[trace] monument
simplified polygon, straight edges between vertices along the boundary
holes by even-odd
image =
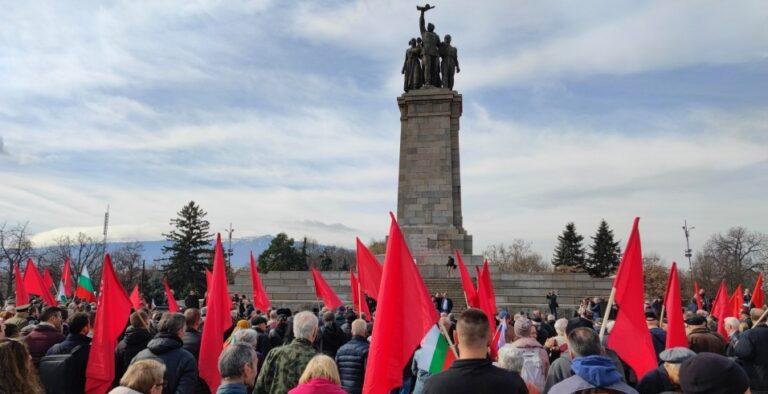
[[[411,38],[403,67],[405,93],[397,99],[400,112],[401,128],[397,218],[414,257],[421,263],[442,263],[456,250],[467,256],[472,254],[472,236],[464,230],[461,203],[461,190],[459,140],[460,119],[462,112],[462,95],[453,90],[454,72],[460,72],[457,51],[451,44],[450,34],[441,42],[432,23],[425,26],[424,13],[435,7],[428,5],[416,8],[421,12],[419,20],[420,39]]]

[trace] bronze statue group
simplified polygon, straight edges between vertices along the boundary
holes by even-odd
[[[431,22],[425,26],[424,13],[434,7],[427,4],[423,7],[416,7],[421,12],[419,22],[420,38],[410,38],[409,47],[406,51],[404,64],[401,72],[404,76],[404,92],[422,88],[446,88],[452,90],[454,85],[454,75],[460,71],[456,47],[451,45],[452,37],[447,33],[442,43],[438,34],[434,32],[435,27]]]

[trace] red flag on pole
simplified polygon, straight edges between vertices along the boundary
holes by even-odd
[[[372,298],[378,300],[378,296],[382,275],[383,269],[381,265],[374,255],[370,251],[360,240],[359,238],[356,238],[356,250],[357,268],[360,286],[362,287],[362,291],[367,294]]]
[[[179,307],[175,299],[175,297],[165,277],[163,280],[164,291],[167,299],[168,307],[168,311],[173,313],[179,312]]]
[[[456,250],[455,253],[458,264],[459,271],[462,285],[468,305],[468,307],[478,307],[478,296],[471,277],[461,256],[459,250]]]
[[[16,263],[14,266],[14,270],[16,293],[16,307],[23,305],[29,304],[29,295],[26,290],[21,272],[19,267],[20,263]]]
[[[727,287],[724,280],[722,280],[713,304],[711,315],[717,318],[717,332],[725,338],[728,338],[727,332],[724,327],[724,319],[730,315],[729,300],[727,292]]]
[[[390,212],[391,220],[377,310],[377,316],[374,320],[373,336],[369,351],[368,362],[365,373],[363,392],[367,394],[383,394],[402,384],[402,371],[422,339],[435,324],[439,316],[429,294],[393,214]]]
[[[215,393],[221,380],[221,376],[218,367],[218,359],[223,348],[224,333],[232,324],[230,313],[231,303],[228,292],[223,253],[220,234],[217,235],[214,257],[213,272],[211,278],[211,283],[208,289],[208,309],[202,335],[199,357],[199,375],[208,385],[211,393]]]
[[[73,281],[71,267],[71,263],[69,257],[66,257],[64,264],[64,267],[62,271],[62,278],[64,285],[64,292],[67,297],[70,298],[73,296]]]
[[[639,380],[648,372],[657,367],[657,360],[650,333],[646,324],[644,308],[644,298],[642,256],[640,237],[638,228],[639,218],[635,218],[633,226],[613,286],[616,290],[615,299],[619,307],[619,312],[609,338],[608,347],[617,352],[620,358],[632,368]]]
[[[354,310],[359,314],[364,314],[363,318],[367,321],[370,321],[371,316],[366,299],[365,300],[365,295],[361,288],[360,284],[358,280],[355,276],[351,269],[349,270],[350,277],[350,283],[352,296],[353,306]]]
[[[757,308],[762,308],[765,304],[764,294],[763,289],[763,273],[760,273],[756,282],[754,290],[752,294],[751,303]]]
[[[48,289],[52,289],[56,287],[54,287],[54,283],[48,268],[46,267],[44,270],[43,277],[43,281],[45,285]]]
[[[744,303],[742,285],[738,285],[731,297],[729,301],[730,311],[729,315],[738,319],[739,317]]]
[[[139,310],[141,307],[141,301],[139,291],[139,285],[137,284],[132,291],[129,298],[131,302],[132,306],[134,310]]]
[[[131,312],[131,301],[119,281],[114,271],[109,254],[106,253],[102,270],[101,283],[96,312],[93,334],[86,371],[86,380],[85,391],[89,394],[103,394],[110,390],[114,381],[115,369],[115,350],[119,337],[125,328]]]
[[[314,281],[316,294],[318,298],[323,300],[325,307],[330,310],[334,310],[343,304],[339,297],[325,280],[320,273],[314,266],[311,269]]]
[[[695,294],[694,294],[697,306],[697,311],[703,309],[702,304],[702,300],[700,294],[700,290],[699,286],[697,282],[694,282],[694,290]]]
[[[676,262],[673,262],[671,267],[664,300],[667,319],[666,349],[674,347],[688,347],[688,341],[685,331],[681,305],[680,287]]]
[[[497,311],[495,296],[495,293],[490,275],[490,272],[487,259],[485,260],[478,280],[478,302],[479,306],[486,314],[489,320],[492,332],[495,332],[496,326],[496,322],[495,318]]]
[[[261,281],[260,278],[257,265],[253,256],[252,251],[250,254],[250,264],[252,285],[253,301],[255,307],[265,313],[269,310],[270,305],[270,301]]]
[[[45,284],[43,278],[31,258],[29,258],[26,267],[24,275],[24,286],[29,294],[35,294],[41,296],[46,304],[53,306],[58,305],[49,288]]]

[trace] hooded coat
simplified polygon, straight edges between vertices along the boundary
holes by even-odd
[[[637,391],[622,381],[622,376],[617,370],[612,360],[608,357],[596,355],[578,357],[572,361],[571,366],[574,375],[553,386],[548,392],[551,394],[569,394],[583,390],[588,390],[597,388],[613,390],[620,393],[637,394]]]
[[[163,394],[171,394],[175,393],[182,394],[194,392],[197,384],[198,376],[197,362],[192,354],[183,348],[183,342],[179,337],[173,334],[160,333],[147,344],[147,349],[141,351],[134,358],[132,363],[145,359],[158,359],[165,364],[166,370],[164,378],[166,385],[163,390]]]

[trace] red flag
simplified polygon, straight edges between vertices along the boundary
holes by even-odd
[[[17,307],[22,305],[29,304],[29,295],[25,287],[21,273],[19,267],[20,263],[16,263],[14,266],[14,270],[16,293],[16,305]]]
[[[700,289],[697,282],[694,282],[695,299],[696,301],[697,307],[697,311],[703,309],[702,304],[702,300],[700,294]]]
[[[756,308],[761,308],[764,306],[765,302],[763,288],[763,273],[760,273],[756,282],[754,292],[753,290],[751,302]]]
[[[317,298],[322,299],[326,308],[330,310],[334,310],[343,304],[339,297],[325,280],[316,268],[312,267],[311,269],[314,281],[316,294]]]
[[[62,279],[64,283],[64,292],[67,297],[70,298],[73,296],[73,280],[72,276],[71,265],[69,257],[66,257],[63,270],[62,271]]]
[[[367,394],[383,394],[402,384],[402,371],[424,336],[435,324],[439,316],[429,294],[393,214],[390,212],[391,220],[377,310],[377,316],[374,320],[374,336],[371,343],[365,375],[363,392]]]
[[[218,367],[218,359],[223,348],[224,333],[232,324],[230,313],[231,302],[228,294],[227,281],[224,265],[223,251],[220,234],[217,234],[211,283],[208,289],[207,313],[202,335],[199,357],[199,375],[208,385],[211,393],[215,392],[221,380],[221,376]]]
[[[729,315],[736,318],[739,318],[744,302],[742,286],[740,284],[734,291],[729,301],[729,305],[731,311]]]
[[[253,302],[255,307],[263,312],[268,312],[270,305],[270,301],[260,279],[257,266],[252,251],[250,257],[250,262],[251,276],[253,292]]]
[[[43,281],[45,285],[48,289],[50,289],[54,288],[54,283],[48,268],[46,267],[44,270],[43,277]]]
[[[179,307],[175,299],[175,297],[166,279],[164,277],[163,281],[164,291],[167,298],[168,307],[168,311],[172,313],[179,312]]]
[[[132,291],[129,298],[131,302],[132,306],[134,310],[139,310],[141,307],[141,301],[139,291],[139,285],[137,284]]]
[[[727,332],[724,327],[724,322],[725,318],[730,316],[729,299],[727,292],[727,288],[724,280],[722,280],[718,292],[715,298],[715,302],[713,303],[711,315],[717,318],[717,332],[725,338],[728,338]]]
[[[110,390],[114,381],[115,369],[115,351],[119,337],[125,328],[131,312],[131,302],[116,275],[113,268],[110,255],[106,253],[102,269],[101,281],[93,332],[93,337],[90,348],[90,354],[87,362],[85,391],[89,394],[103,394]]]
[[[683,317],[681,307],[681,298],[678,274],[676,262],[673,262],[671,267],[664,300],[667,320],[666,349],[674,347],[688,347],[688,341],[685,331]]]
[[[650,333],[646,324],[644,308],[644,300],[642,256],[640,237],[638,228],[639,218],[635,218],[633,226],[613,286],[615,290],[615,300],[619,307],[619,312],[609,338],[608,346],[617,352],[620,358],[632,368],[639,380],[648,372],[657,367],[657,360]]]
[[[495,293],[490,275],[490,272],[487,259],[485,260],[478,280],[478,302],[479,306],[486,314],[489,320],[492,332],[495,332],[496,326],[495,316],[496,316],[497,309],[495,297]]]
[[[350,268],[349,275],[350,273],[350,283],[352,296],[353,306],[354,310],[359,314],[364,314],[364,318],[366,321],[370,321],[371,314],[366,300],[364,294],[361,290],[360,284]]]
[[[368,294],[372,298],[378,300],[378,296],[382,275],[383,268],[377,259],[363,243],[356,237],[356,250],[357,268],[359,280],[363,292]]]
[[[459,250],[456,250],[455,253],[458,264],[461,282],[465,295],[468,305],[468,307],[478,307],[478,296],[475,288],[472,282],[472,279],[460,254]]]
[[[28,258],[27,264],[24,275],[24,285],[28,293],[41,296],[46,304],[54,306],[58,304],[52,294],[50,288],[46,287],[43,278],[31,258]]]

